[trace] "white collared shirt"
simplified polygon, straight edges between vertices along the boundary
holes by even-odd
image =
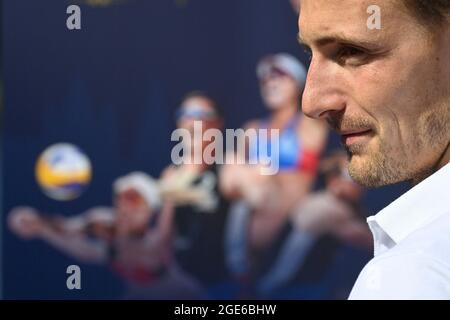
[[[369,225],[374,237],[375,256],[365,267],[361,272],[348,299],[450,299],[450,165],[449,163],[431,176],[417,185],[374,216],[368,218]]]

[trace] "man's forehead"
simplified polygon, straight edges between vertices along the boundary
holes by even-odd
[[[345,35],[361,39],[372,40],[383,36],[383,31],[387,31],[392,24],[390,20],[395,9],[391,0],[379,0],[375,1],[365,0],[301,0],[301,8],[299,22],[299,27],[300,31],[299,36],[303,43],[311,43],[323,38],[332,38],[335,36]],[[377,5],[380,9],[381,29],[377,30],[369,29],[367,23],[373,12],[367,9],[373,5]]]

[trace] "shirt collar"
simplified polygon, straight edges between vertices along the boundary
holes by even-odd
[[[448,200],[450,187],[450,163],[411,189],[378,213],[377,215],[369,217],[367,221],[374,237],[375,245],[375,256],[399,243],[409,235],[415,231],[431,222],[449,210]]]

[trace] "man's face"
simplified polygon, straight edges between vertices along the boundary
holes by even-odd
[[[448,23],[437,33],[423,25],[404,8],[401,1],[383,0],[372,1],[360,0],[301,0],[301,12],[299,22],[301,40],[311,49],[312,57],[303,98],[303,111],[310,117],[327,119],[330,125],[338,131],[350,156],[349,170],[352,177],[364,186],[375,187],[409,180],[419,181],[449,161],[450,118],[450,33]],[[381,10],[381,29],[370,30],[367,26],[368,15],[367,8],[375,3]]]

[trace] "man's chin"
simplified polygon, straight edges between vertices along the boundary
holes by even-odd
[[[381,168],[375,165],[373,160],[372,162],[367,155],[351,154],[350,157],[348,170],[351,177],[355,182],[367,188],[374,188],[383,186],[387,183],[383,183],[382,179]]]
[[[349,165],[349,173],[352,179],[359,184],[367,188],[376,188],[394,184],[410,180],[409,178],[405,178],[404,173],[402,176],[401,163],[393,163],[382,157],[372,157],[366,154],[364,155],[351,155]]]

